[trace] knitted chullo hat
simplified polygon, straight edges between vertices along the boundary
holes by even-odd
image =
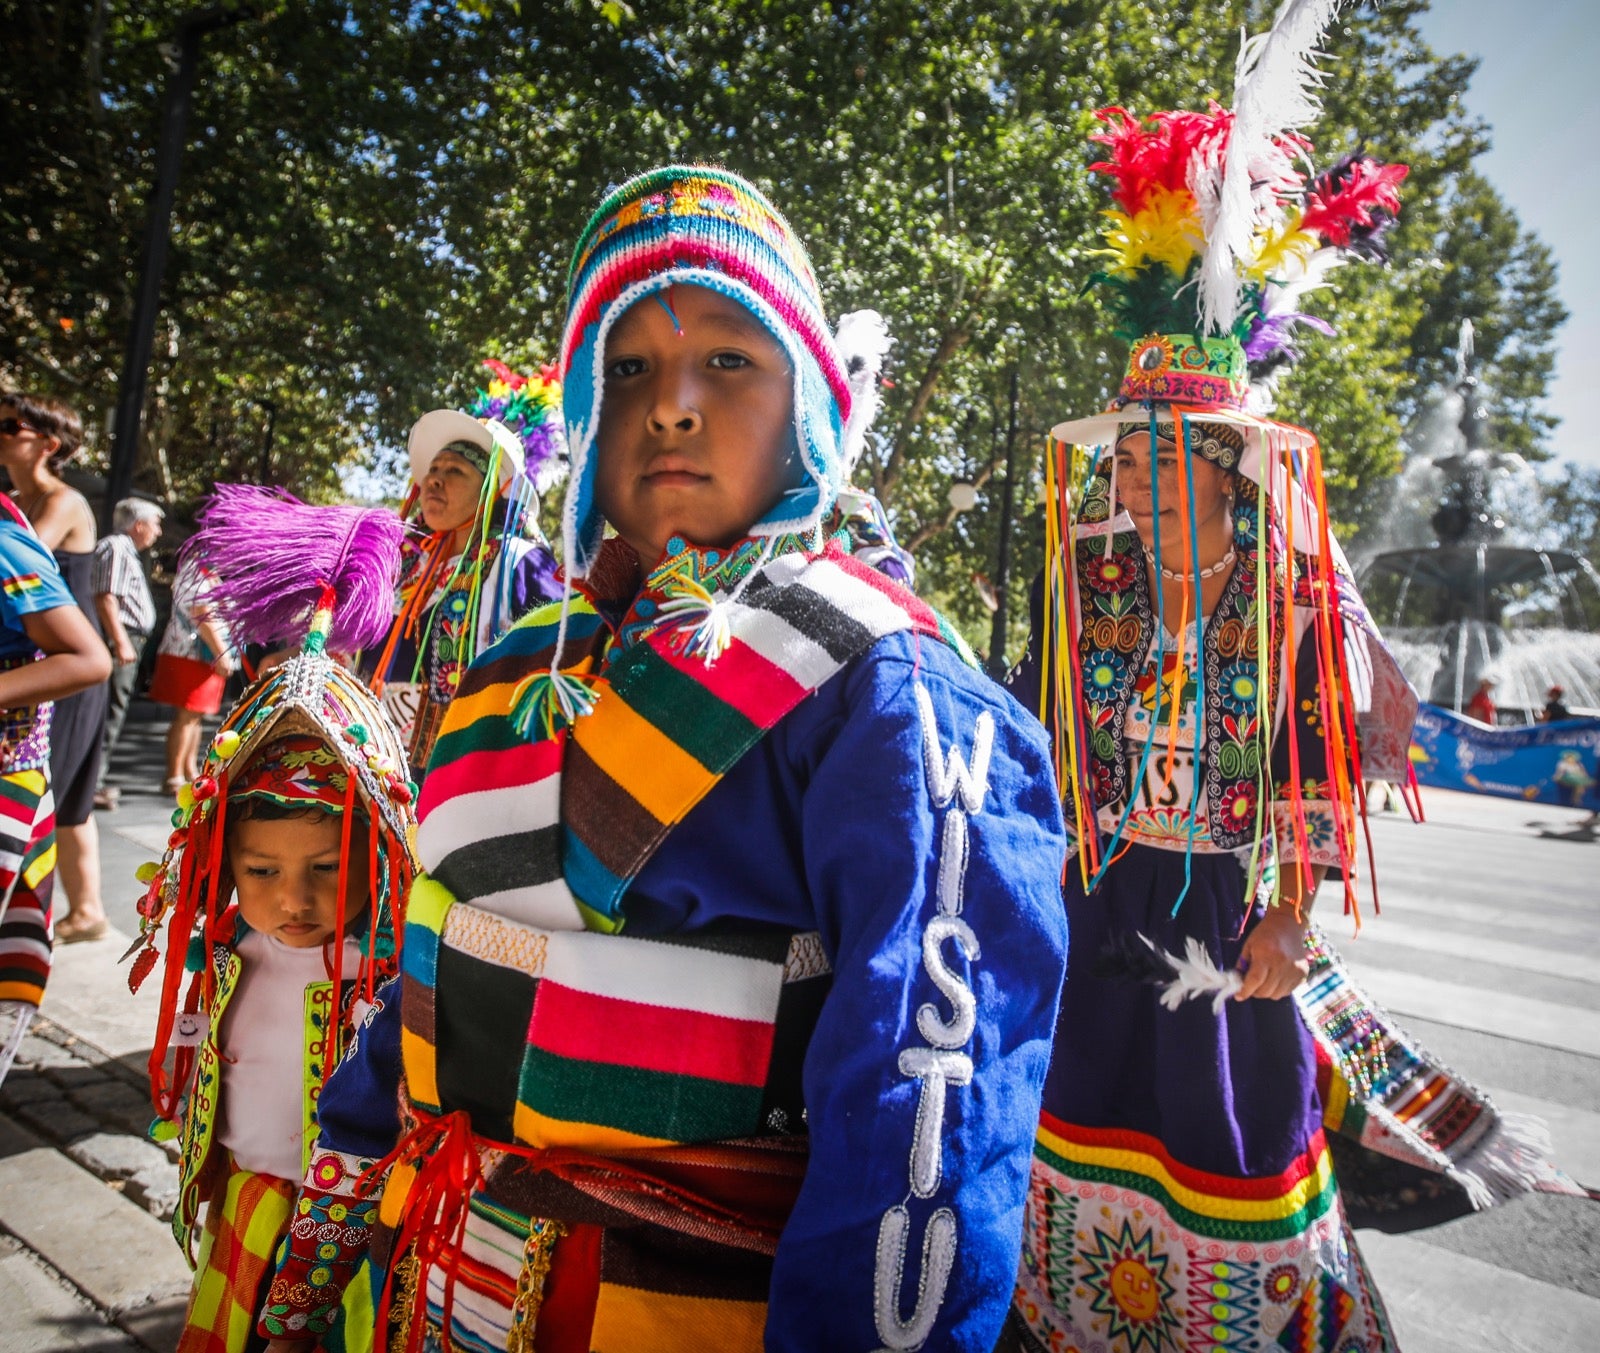
[[[842,451],[853,401],[844,363],[825,317],[820,291],[807,254],[783,217],[755,187],[733,173],[707,166],[667,166],[633,178],[605,198],[578,239],[568,276],[568,312],[559,361],[572,472],[563,521],[565,563],[574,576],[583,576],[595,557],[604,527],[594,496],[596,445],[603,394],[605,347],[610,328],[635,302],[679,284],[701,286],[728,296],[749,310],[785,350],[794,374],[794,429],[806,481],[790,491],[750,530],[752,535],[775,535],[814,528],[833,504],[842,480]]]

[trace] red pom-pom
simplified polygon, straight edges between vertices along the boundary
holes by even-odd
[[[202,775],[193,782],[192,789],[194,797],[197,801],[205,801],[215,796],[218,790],[218,784],[214,777],[207,775]]]

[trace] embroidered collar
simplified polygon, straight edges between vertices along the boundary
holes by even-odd
[[[1252,506],[1241,505],[1235,525],[1239,561],[1203,628],[1200,660],[1204,706],[1198,728],[1196,796],[1202,796],[1213,843],[1226,850],[1246,844],[1255,836],[1261,774],[1272,733],[1270,716],[1262,721],[1258,707],[1261,685],[1257,647],[1258,531]],[[1136,532],[1114,534],[1108,554],[1104,537],[1082,536],[1076,546],[1080,580],[1082,686],[1090,760],[1090,801],[1095,810],[1122,814],[1130,791],[1130,770],[1122,737],[1136,679],[1147,660],[1157,627],[1148,582],[1145,550]],[[1279,609],[1275,604],[1269,611],[1269,631]]]
[[[822,531],[745,538],[727,547],[699,547],[675,535],[659,563],[640,581],[641,568],[636,553],[617,537],[605,540],[586,579],[573,579],[573,586],[596,608],[612,635],[601,661],[605,668],[645,637],[680,622],[669,604],[684,597],[707,598],[731,594],[761,565],[789,553],[818,553],[826,543],[837,541],[846,553],[852,552],[854,541],[843,525],[824,542]]]

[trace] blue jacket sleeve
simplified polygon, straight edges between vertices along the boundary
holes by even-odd
[[[815,737],[802,809],[805,869],[835,979],[807,1053],[803,1077],[812,1156],[797,1204],[779,1243],[772,1280],[767,1348],[991,1349],[1009,1306],[1019,1257],[1023,1206],[1065,959],[1066,921],[1059,894],[1065,842],[1042,729],[998,688],[934,645],[884,654],[884,644],[849,669],[842,716]]]
[[[339,1064],[324,1087],[317,1106],[320,1148],[349,1155],[377,1159],[387,1155],[398,1143],[400,1131],[398,1096],[401,1076],[400,1022],[400,980],[395,978],[379,989],[372,1007]]]

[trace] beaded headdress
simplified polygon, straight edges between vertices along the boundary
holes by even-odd
[[[222,484],[201,518],[201,529],[184,548],[218,578],[214,604],[234,635],[266,645],[301,638],[300,653],[258,678],[245,692],[208,747],[199,777],[179,789],[168,846],[161,862],[141,867],[140,934],[129,982],[136,990],[160,960],[163,931],[165,960],[160,1012],[150,1067],[153,1100],[162,1118],[173,1118],[216,982],[208,948],[231,937],[237,924],[226,854],[227,809],[234,790],[330,809],[334,790],[345,820],[338,931],[344,932],[344,881],[359,869],[369,883],[370,907],[356,934],[364,955],[357,985],[366,999],[395,968],[395,946],[414,869],[411,842],[415,789],[397,733],[370,692],[329,650],[353,651],[381,636],[388,622],[403,525],[390,510],[309,506],[272,490]],[[371,823],[364,859],[348,859],[356,817]],[[338,764],[307,769],[304,753],[319,748]],[[204,948],[185,990],[192,940]],[[328,1071],[338,1061],[337,1031],[326,1042]],[[173,1046],[180,1055],[170,1075],[163,1063]]]

